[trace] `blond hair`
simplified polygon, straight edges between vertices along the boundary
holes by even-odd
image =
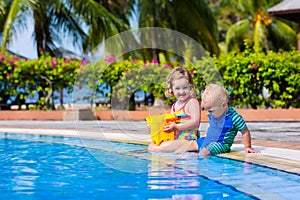
[[[222,86],[217,84],[210,84],[206,86],[204,91],[202,94],[202,103],[205,102],[210,101],[215,105],[228,104],[229,99],[227,90]]]
[[[191,91],[191,96],[195,97],[196,96],[195,92],[196,88],[191,76],[187,69],[183,67],[176,67],[170,72],[167,78],[165,89],[165,95],[168,97],[174,97],[173,91],[172,89],[173,85],[172,82],[176,80],[178,80],[184,78],[186,79],[190,87]]]

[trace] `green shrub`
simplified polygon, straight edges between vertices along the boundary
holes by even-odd
[[[263,107],[280,108],[299,107],[299,85],[300,81],[299,70],[300,68],[299,63],[300,55],[298,51],[283,52],[275,53],[271,51],[266,54],[262,53],[254,53],[250,51],[246,51],[237,55],[233,53],[221,55],[220,57],[215,59],[215,61],[222,75],[225,87],[230,91],[230,95],[233,105],[250,108],[258,108]],[[268,95],[263,95],[263,87],[268,91]]]
[[[159,64],[154,61],[151,63],[145,63],[140,60],[130,60],[132,59],[118,61],[111,57],[97,62],[88,64],[86,60],[81,61],[59,58],[55,58],[45,55],[38,59],[30,60],[19,59],[18,57],[1,53],[0,56],[0,103],[4,103],[8,100],[10,96],[17,95],[23,100],[35,92],[39,93],[38,109],[53,109],[53,91],[57,91],[63,89],[67,89],[71,92],[74,85],[83,86],[89,88],[93,91],[92,96],[81,98],[89,98],[92,105],[93,99],[97,98],[97,94],[103,94],[99,86],[106,83],[111,92],[108,97],[117,101],[112,103],[116,105],[121,109],[133,109],[133,94],[138,90],[142,90],[150,92],[157,98],[164,97],[166,104],[171,104],[174,99],[165,98],[164,94],[164,90],[166,78],[171,69],[179,64]],[[235,53],[223,54],[218,57],[206,57],[193,63],[187,63],[185,66],[190,72],[197,87],[198,98],[207,83],[213,82],[222,83],[228,89],[232,105],[244,108],[288,108],[292,107],[296,108],[300,108],[300,77],[299,73],[300,67],[300,54],[298,51],[280,52],[276,53],[271,51],[266,54],[262,53],[255,53],[248,49],[241,53]],[[267,94],[262,91],[267,91]]]
[[[5,54],[1,54],[0,68],[1,98],[2,102],[6,102],[10,96],[19,95],[20,100],[25,100],[29,94],[32,94],[37,91],[39,95],[39,99],[37,103],[37,108],[42,109],[53,109],[53,92],[60,89],[65,88],[70,89],[73,85],[79,69],[81,65],[81,61],[77,61],[60,58],[55,58],[45,55],[38,59],[30,60],[24,59],[20,59],[15,56]]]

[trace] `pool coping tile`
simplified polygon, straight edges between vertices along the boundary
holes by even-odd
[[[261,153],[255,154],[247,154],[243,152],[237,151],[232,151],[232,152],[224,154],[219,154],[218,156],[220,157],[227,158],[240,161],[247,162],[255,164],[262,166],[266,166],[267,167],[284,171],[291,173],[298,174],[300,174],[300,162],[295,160],[286,159],[286,158],[272,156],[260,154]]]

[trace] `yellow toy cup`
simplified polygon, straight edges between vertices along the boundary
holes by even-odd
[[[173,121],[175,122],[176,121],[176,117],[174,115],[170,114],[158,114],[160,115],[155,115],[146,117],[146,121],[148,125],[150,128],[150,133],[152,141],[157,145],[160,145],[163,141],[167,141],[174,140],[174,131],[169,133],[163,131],[163,127],[167,125],[168,125],[169,122]]]

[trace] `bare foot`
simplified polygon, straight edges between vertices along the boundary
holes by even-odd
[[[148,151],[151,151],[149,152],[155,151],[159,149],[159,145],[158,147],[155,143],[151,142],[153,143],[150,143],[148,147]]]

